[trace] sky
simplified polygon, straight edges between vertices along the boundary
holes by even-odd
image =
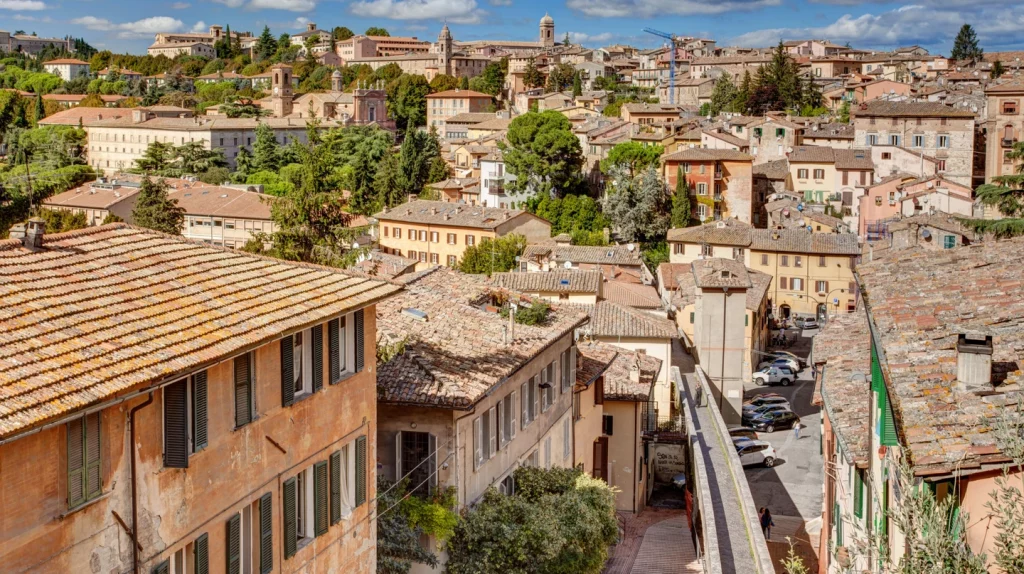
[[[80,36],[99,49],[143,54],[157,32],[205,30],[212,24],[230,25],[233,31],[250,31],[258,35],[268,25],[275,36],[304,29],[309,21],[326,30],[343,25],[360,34],[371,26],[385,27],[392,34],[435,40],[443,22],[447,22],[456,40],[500,39],[529,40],[537,38],[539,19],[547,12],[555,19],[557,39],[561,40],[567,31],[572,41],[592,48],[616,42],[642,47],[660,46],[664,40],[641,32],[646,26],[682,36],[697,36],[715,39],[719,46],[772,46],[782,39],[825,39],[859,48],[881,50],[916,44],[939,54],[947,54],[961,25],[968,22],[976,28],[982,47],[990,52],[1024,47],[1024,0],[918,0],[914,3],[873,0],[336,0],[0,0],[0,30],[35,32],[41,36]]]

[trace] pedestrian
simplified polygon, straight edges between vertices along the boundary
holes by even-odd
[[[799,439],[800,437],[800,433],[802,426],[803,425],[799,422],[795,422],[793,426],[794,431],[795,439]]]
[[[771,529],[774,525],[770,512],[767,508],[764,508],[762,513],[760,515],[760,523],[766,540],[770,540],[770,535]]]

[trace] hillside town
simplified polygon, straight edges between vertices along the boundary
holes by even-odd
[[[95,30],[118,31],[112,22],[73,18],[59,38],[0,29],[0,572],[7,574],[529,573],[634,574],[1024,573],[1024,74],[1019,51],[988,50],[969,21],[937,51],[919,45],[879,48],[836,39],[783,37],[768,45],[726,45],[703,32],[666,32],[655,17],[636,42],[612,44],[568,32],[541,8],[525,32],[508,22],[509,40],[470,32],[460,19],[429,21],[421,37],[392,35],[380,24],[357,34],[343,19],[233,30],[230,22],[124,33],[149,45],[133,53],[107,50]]]

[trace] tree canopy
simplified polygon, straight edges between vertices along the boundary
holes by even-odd
[[[163,179],[153,180],[147,175],[142,181],[132,213],[132,218],[135,225],[174,235],[179,235],[183,228],[185,217],[185,210],[177,205],[177,200],[169,198],[168,191],[169,187]]]
[[[610,175],[609,190],[602,203],[605,215],[612,221],[620,236],[625,240],[631,242],[647,242],[663,238],[669,226],[670,220],[668,213],[668,197],[665,190],[665,186],[656,169],[652,166],[636,176],[631,176],[623,167],[615,168]]]
[[[961,27],[955,40],[949,57],[954,60],[980,60],[983,54],[983,50],[980,46],[978,41],[976,32],[971,25],[965,23]]]
[[[516,117],[510,124],[507,134],[507,141],[499,144],[503,151],[507,171],[516,177],[505,185],[513,194],[531,190],[542,196],[552,194],[559,196],[578,190],[583,181],[581,171],[583,163],[582,150],[578,138],[573,134],[569,120],[559,112],[549,110],[542,112],[530,112]]]
[[[609,152],[607,157],[601,160],[600,165],[601,171],[607,175],[615,166],[622,166],[626,168],[631,176],[635,175],[650,166],[657,166],[664,151],[663,147],[659,145],[645,146],[637,142],[630,141],[615,145]]]
[[[516,258],[524,252],[526,245],[526,237],[516,234],[511,234],[496,238],[485,238],[475,245],[466,247],[458,267],[463,273],[491,275],[496,272],[506,272],[512,270],[518,265]]]
[[[426,97],[432,89],[424,76],[416,74],[402,74],[388,85],[387,96],[387,103],[389,115],[396,123],[397,128],[401,131],[425,125],[426,121]]]

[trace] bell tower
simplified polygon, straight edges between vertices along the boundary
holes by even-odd
[[[272,95],[273,113],[275,117],[284,117],[292,114],[293,106],[292,67],[285,64],[278,64],[271,67],[272,81]]]
[[[438,65],[439,72],[448,75],[452,75],[452,65],[451,60],[453,48],[453,39],[449,29],[445,23],[438,37],[439,67]]]
[[[549,48],[554,46],[555,42],[555,26],[553,18],[548,13],[540,20],[539,29],[539,42],[542,47]]]

